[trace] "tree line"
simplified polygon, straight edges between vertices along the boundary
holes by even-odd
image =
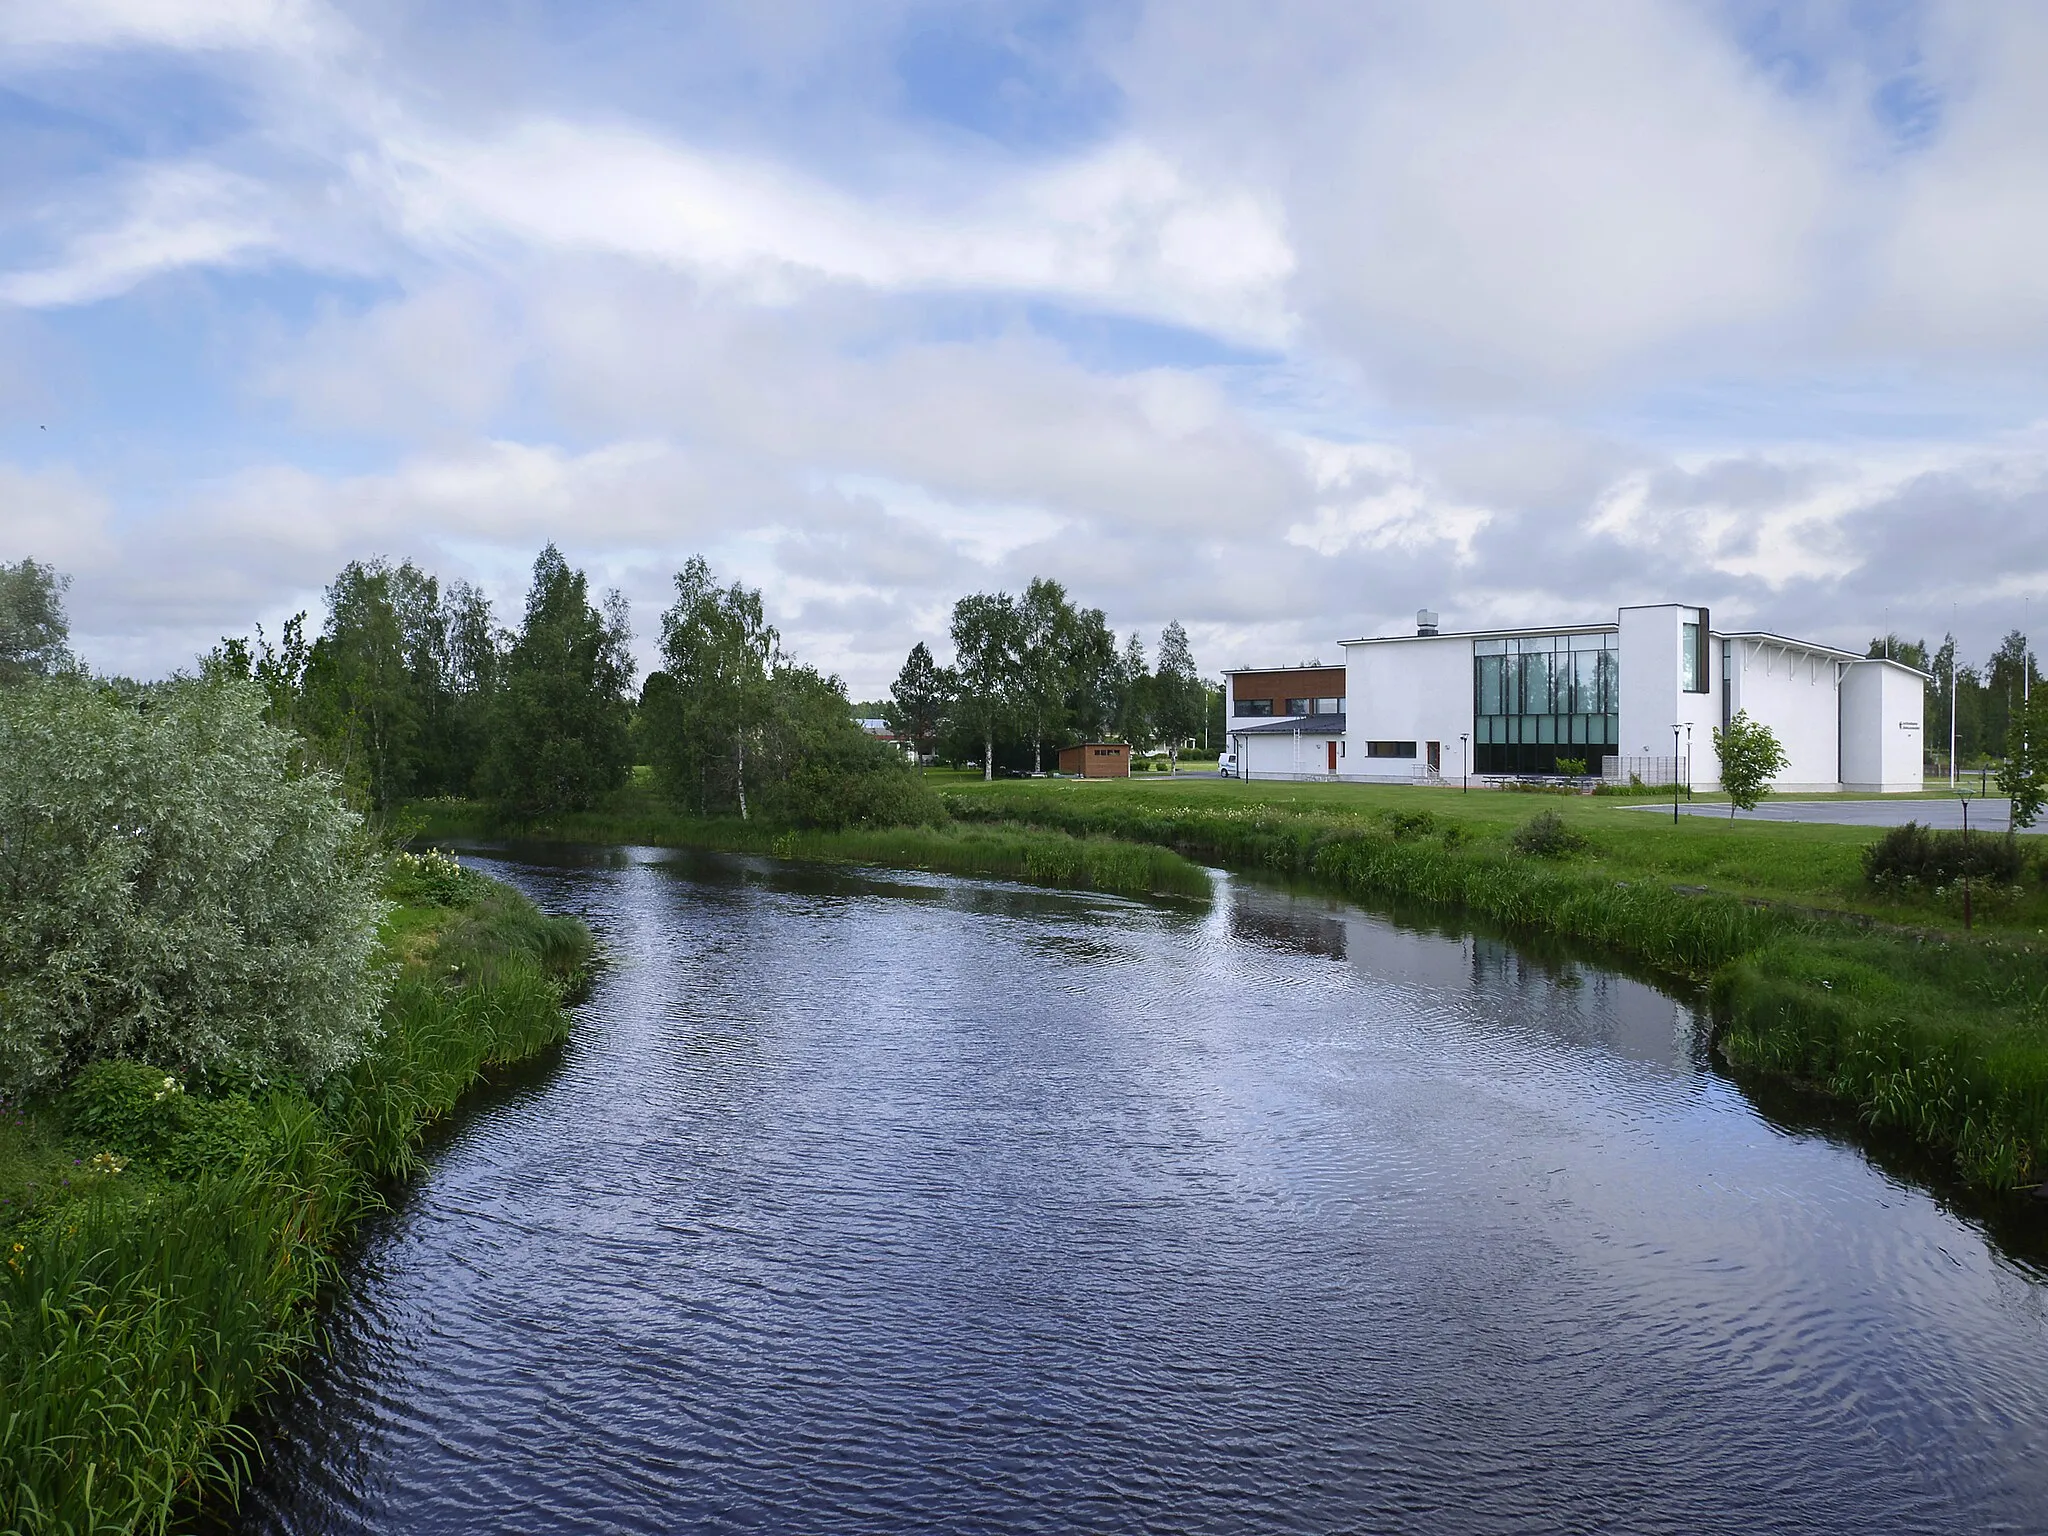
[[[1199,676],[1184,627],[1174,620],[1161,633],[1156,666],[1148,664],[1142,639],[1134,630],[1120,647],[1102,609],[1075,607],[1060,582],[1038,576],[1016,598],[1005,592],[970,594],[955,602],[949,627],[956,657],[953,667],[940,667],[922,641],[913,647],[881,708],[891,730],[925,756],[978,764],[989,778],[1000,764],[1043,772],[1048,754],[1077,741],[1119,740],[1140,748],[1164,745],[1175,767],[1183,743],[1221,730],[1222,689]]]
[[[1867,653],[1872,657],[1887,657],[1928,673],[1924,716],[1926,749],[1932,758],[1945,760],[1949,750],[1951,720],[1954,724],[1956,761],[1959,765],[2006,759],[2020,747],[2023,715],[2034,698],[2040,697],[2042,679],[2025,636],[2016,629],[2006,635],[1982,667],[1960,661],[1955,636],[1947,634],[1939,648],[1930,653],[1924,640],[1907,640],[1895,633],[1872,639]]]
[[[333,774],[360,809],[385,817],[412,798],[446,796],[485,799],[510,821],[588,809],[644,763],[667,799],[698,816],[763,814],[802,825],[935,820],[936,800],[906,772],[898,750],[859,728],[841,680],[788,656],[757,589],[717,581],[703,557],[688,560],[658,621],[658,664],[636,691],[630,609],[618,591],[599,594],[551,543],[536,558],[522,612],[508,625],[475,585],[442,581],[410,560],[351,560],[325,589],[325,616],[316,635],[301,611],[279,633],[226,637],[198,662],[200,676],[259,685],[269,722],[295,735],[309,763]],[[1117,739],[1170,750],[1220,727],[1221,690],[1200,678],[1182,625],[1167,624],[1152,665],[1136,632],[1119,641],[1101,609],[1075,606],[1057,580],[1034,578],[1019,598],[1003,591],[963,596],[952,609],[953,666],[940,666],[923,643],[914,647],[881,711],[919,757],[1042,769],[1071,741]],[[0,680],[83,670],[69,652],[61,573],[27,560],[0,568]]]

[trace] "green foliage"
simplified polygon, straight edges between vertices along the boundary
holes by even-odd
[[[460,907],[432,909],[443,925],[440,943],[400,978],[375,1047],[313,1101],[289,1091],[207,1097],[165,1090],[165,1072],[125,1061],[88,1068],[62,1097],[79,1171],[64,1201],[43,1202],[8,1228],[12,1205],[0,1207],[7,1257],[0,1276],[0,1529],[110,1532],[165,1528],[203,1493],[233,1494],[258,1449],[244,1416],[315,1336],[315,1300],[334,1274],[333,1253],[354,1222],[378,1204],[374,1182],[411,1170],[423,1135],[491,1065],[521,1059],[564,1038],[563,990],[590,956],[589,932],[572,919],[547,919],[509,888],[478,881]],[[0,1170],[22,1167],[9,1146],[44,1153],[38,1127],[18,1112],[0,1127]]]
[[[759,783],[758,768],[750,781],[748,759],[750,749],[758,755],[760,735],[774,699],[770,678],[780,656],[779,634],[766,622],[760,594],[737,583],[719,589],[704,558],[694,555],[675,578],[676,601],[662,616],[662,683],[657,689],[651,676],[640,706],[647,722],[648,756],[659,784],[670,799],[705,816],[734,805],[746,817],[749,782]]]
[[[915,643],[896,679],[883,714],[893,732],[912,743],[921,765],[939,732],[954,687],[951,674],[936,665],[924,642]]]
[[[490,884],[487,878],[462,866],[458,860],[441,850],[428,849],[418,854],[404,850],[394,855],[385,881],[385,893],[395,901],[414,907],[445,907],[468,904],[478,899]]]
[[[608,593],[603,614],[590,604],[587,581],[550,543],[536,560],[522,628],[505,659],[491,722],[491,740],[483,777],[500,814],[517,821],[587,807],[602,793],[624,784],[630,766],[627,693],[634,669],[628,649],[630,633],[623,597]]]
[[[47,566],[26,558],[13,565],[0,563],[0,686],[61,674],[77,665],[68,649],[68,623],[61,600],[70,578]]]
[[[133,703],[82,681],[55,681],[0,691],[0,1087],[13,1091],[46,1087],[88,1062],[116,1057],[152,1060],[176,1071],[319,1078],[357,1057],[374,1027],[383,982],[372,960],[378,916],[377,874],[354,815],[343,808],[324,774],[293,774],[294,738],[264,723],[265,697],[252,683],[180,682],[149,690]]]
[[[1999,791],[2010,798],[2010,827],[2015,830],[2033,827],[2048,801],[2048,691],[2044,691],[2040,703],[2027,702],[2015,715],[2007,735],[2007,758],[2001,765],[1995,778]]]
[[[1557,773],[1572,777],[1584,777],[1588,772],[1588,759],[1582,758],[1559,757],[1556,761]]]
[[[1867,881],[1892,891],[1916,887],[1930,890],[1951,885],[1961,879],[2008,885],[2019,881],[2026,863],[2017,838],[1931,829],[1912,821],[1886,831],[1862,852],[1862,868]]]
[[[1153,676],[1152,701],[1153,725],[1167,746],[1170,767],[1177,769],[1181,742],[1196,735],[1202,728],[1205,699],[1203,684],[1197,672],[1185,630],[1177,620],[1170,622],[1162,633],[1158,663]]]
[[[1574,829],[1555,811],[1544,811],[1532,818],[1512,835],[1511,844],[1519,853],[1547,859],[1560,859],[1582,850],[1586,845],[1585,837]]]
[[[957,719],[980,743],[984,780],[994,779],[996,735],[1014,715],[1020,690],[1020,655],[1024,627],[1015,602],[1007,593],[962,596],[953,607],[950,633],[956,651],[954,712]]]
[[[1731,819],[1736,808],[1752,810],[1767,791],[1769,783],[1789,765],[1789,758],[1769,727],[1751,719],[1745,711],[1738,710],[1725,728],[1715,728],[1712,738],[1719,758],[1722,789],[1729,795]]]

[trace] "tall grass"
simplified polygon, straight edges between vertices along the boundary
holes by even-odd
[[[256,1448],[236,1415],[288,1376],[291,1358],[311,1340],[316,1295],[335,1274],[333,1252],[356,1221],[380,1203],[379,1182],[411,1172],[422,1137],[491,1066],[526,1057],[565,1037],[564,993],[591,956],[589,932],[573,920],[547,918],[509,889],[478,880],[459,907],[422,915],[437,932],[398,977],[375,1051],[314,1096],[282,1088],[261,1097],[257,1127],[239,1164],[183,1180],[139,1155],[122,1171],[85,1179],[79,1197],[41,1206],[4,1234],[0,1293],[0,1530],[34,1532],[162,1531],[206,1492],[231,1495],[245,1479]]]
[[[880,865],[1012,880],[1052,886],[1142,896],[1174,896],[1206,901],[1213,891],[1209,873],[1167,848],[1099,836],[1080,836],[1010,825],[966,828],[914,828],[782,833],[769,840],[766,851],[785,857]]]

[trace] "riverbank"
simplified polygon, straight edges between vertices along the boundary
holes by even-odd
[[[1160,844],[1200,859],[1278,872],[1362,902],[1419,901],[1521,930],[1592,942],[1676,976],[1711,983],[1719,1050],[1737,1070],[1768,1072],[1851,1103],[1868,1125],[1898,1130],[1951,1159],[1964,1179],[2000,1191],[2034,1186],[2048,1167],[2048,954],[2029,918],[2041,915],[2040,875],[1987,911],[1987,926],[1966,934],[1952,905],[1927,895],[1892,898],[1858,888],[1867,829],[1756,823],[1650,822],[1638,812],[1551,797],[1398,789],[1346,794],[1218,781],[1146,787],[1041,781],[986,784],[960,780],[942,791],[956,818],[1034,825]],[[1538,813],[1555,810],[1563,833],[1545,853],[1519,850],[1514,839]]]
[[[382,1037],[352,1069],[318,1088],[186,1083],[137,1063],[91,1066],[54,1101],[5,1105],[0,1126],[0,1374],[9,1394],[0,1422],[0,1528],[8,1531],[159,1532],[203,1497],[231,1495],[247,1478],[255,1445],[240,1416],[282,1380],[315,1333],[314,1302],[334,1274],[334,1254],[356,1223],[382,1203],[380,1190],[414,1170],[423,1136],[491,1069],[533,1056],[567,1037],[564,1000],[590,960],[592,940],[580,920],[547,917],[515,891],[438,859],[400,859],[383,944],[395,972]]]
[[[994,821],[957,825],[831,830],[792,829],[757,820],[694,818],[674,812],[642,784],[618,793],[604,808],[522,825],[510,833],[475,802],[441,800],[414,803],[407,812],[416,819],[416,836],[427,840],[480,839],[509,835],[572,842],[704,849],[982,877],[1115,894],[1208,900],[1212,886],[1208,873],[1173,850],[1156,843]]]

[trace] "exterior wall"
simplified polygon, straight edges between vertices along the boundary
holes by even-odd
[[[1058,771],[1087,777],[1129,777],[1130,748],[1126,743],[1085,743],[1061,749],[1058,758]]]
[[[1245,778],[1332,779],[1328,766],[1330,743],[1338,744],[1337,777],[1344,776],[1355,755],[1342,734],[1281,731],[1249,733],[1235,738],[1239,751],[1239,774]]]
[[[1620,659],[1619,753],[1623,758],[1645,756],[1670,759],[1673,754],[1673,725],[1681,726],[1677,739],[1681,778],[1689,772],[1691,786],[1700,790],[1718,788],[1718,766],[1711,734],[1720,723],[1718,646],[1709,637],[1706,693],[1684,691],[1682,665],[1683,626],[1694,621],[1698,610],[1678,605],[1625,607],[1619,611]]]
[[[1790,759],[1786,772],[1772,784],[1773,791],[1833,791],[1840,788],[1842,775],[1841,738],[1840,660],[1828,654],[1766,637],[1730,636],[1733,666],[1728,703],[1729,715],[1742,710],[1772,730]]]
[[[1286,707],[1288,699],[1342,699],[1345,688],[1345,668],[1329,667],[1273,669],[1226,674],[1226,725],[1253,724],[1290,717]],[[1244,701],[1267,700],[1273,704],[1271,714],[1257,716],[1241,715]],[[1329,712],[1341,713],[1341,708]]]
[[[1340,776],[1350,779],[1411,782],[1425,775],[1427,743],[1441,742],[1442,775],[1454,779],[1465,773],[1467,745],[1459,739],[1473,731],[1474,683],[1472,639],[1468,636],[1417,637],[1388,642],[1354,642],[1345,644],[1348,753],[1340,761]],[[1418,753],[1414,759],[1368,757],[1366,744],[1371,741],[1415,741]]]
[[[1882,792],[1917,791],[1923,787],[1923,739],[1924,680],[1920,673],[1895,662],[1876,659],[1849,664],[1843,671],[1841,686],[1841,776],[1844,789]]]

